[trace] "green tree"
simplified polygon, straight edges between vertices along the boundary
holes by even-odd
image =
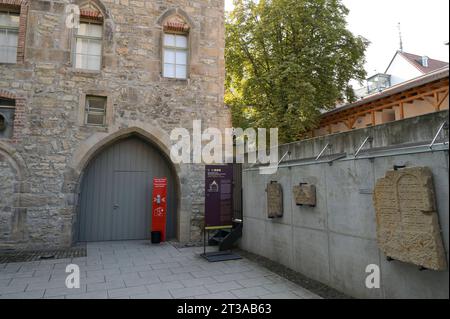
[[[362,81],[366,75],[363,67],[365,60],[364,55],[366,46],[361,38],[355,36],[347,29],[346,18],[349,10],[338,0],[234,0],[235,8],[227,17],[226,26],[226,66],[227,72],[225,101],[232,109],[234,127],[279,127],[280,142],[289,142],[297,140],[300,134],[313,128],[317,123],[321,111],[332,109],[337,101],[354,99],[349,84],[351,79]]]

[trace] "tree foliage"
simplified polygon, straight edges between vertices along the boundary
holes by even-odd
[[[346,27],[346,17],[349,10],[338,0],[234,0],[235,8],[227,17],[226,26],[226,66],[227,72],[225,101],[232,109],[234,127],[279,127],[280,142],[290,142],[298,139],[299,135],[315,126],[321,111],[333,108],[340,99],[353,100],[349,83],[351,79],[361,80],[365,78],[364,63],[365,44],[361,39],[353,35]]]

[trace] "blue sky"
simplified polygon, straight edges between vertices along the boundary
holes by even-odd
[[[355,34],[363,36],[372,42],[366,54],[367,61],[366,68],[369,75],[379,72],[384,72],[386,68],[399,46],[398,22],[401,23],[404,47],[404,51],[420,55],[427,55],[432,58],[449,61],[449,48],[443,44],[449,40],[449,0],[342,0],[350,11],[348,18],[349,29]],[[225,0],[226,10],[232,10],[232,0]]]

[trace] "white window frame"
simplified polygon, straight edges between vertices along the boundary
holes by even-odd
[[[185,33],[163,32],[162,45],[162,75],[164,78],[182,80],[187,80],[189,77],[189,72],[190,50],[189,35]],[[166,35],[177,36],[181,36],[186,38],[186,46],[185,48],[174,46],[166,45],[165,39]],[[175,51],[175,64],[171,63],[165,63],[165,54],[166,50]],[[177,64],[176,57],[177,52],[186,52],[186,64]],[[173,77],[166,76],[165,72],[166,64],[170,64],[175,66],[175,76]],[[185,77],[178,77],[176,71],[176,65],[182,65],[186,67]]]
[[[72,62],[74,69],[79,70],[93,72],[99,72],[102,70],[103,58],[103,22],[98,22],[86,20],[81,19],[80,24],[98,25],[102,27],[102,37],[97,37],[82,35],[78,34],[79,29],[75,29],[75,33],[73,45]],[[89,54],[77,53],[77,43],[78,39],[91,41],[99,41],[101,46],[99,58],[100,58],[99,64],[99,68],[95,69],[79,68],[76,66],[77,56],[98,56],[94,54]]]
[[[85,115],[84,120],[84,124],[88,126],[104,127],[107,126],[108,101],[108,98],[104,96],[87,95],[85,98],[85,106],[84,113]],[[104,109],[90,108],[89,103],[90,98],[96,99],[100,99],[104,101]],[[101,124],[89,123],[88,120],[88,116],[90,115],[99,115],[103,116],[103,123]]]
[[[0,25],[0,30],[5,30],[7,35],[9,30],[10,31],[15,31],[17,34],[17,42],[14,48],[16,49],[16,53],[14,62],[8,61],[0,61],[0,63],[15,64],[17,63],[17,53],[19,41],[19,37],[20,21],[16,28],[15,27],[3,25]],[[10,15],[14,15],[20,18],[20,13],[15,10],[1,10],[0,8],[0,13]],[[0,47],[7,47],[12,48],[12,46],[7,46],[0,43]]]

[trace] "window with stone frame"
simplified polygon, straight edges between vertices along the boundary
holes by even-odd
[[[184,79],[188,79],[189,57],[189,39],[188,35],[189,31],[189,27],[180,17],[177,16],[169,18],[164,25],[162,59],[163,59],[162,66],[162,74],[164,78]]]
[[[73,48],[73,68],[78,69],[92,71],[100,71],[102,65],[103,27],[103,16],[100,10],[95,6],[91,2],[80,8],[80,22],[79,26],[75,31],[75,36]]]
[[[18,10],[8,9],[0,9],[0,63],[8,63],[15,64],[17,61],[17,54],[19,34],[19,27],[20,13]]]
[[[106,126],[107,114],[107,98],[99,96],[86,96],[85,115],[85,120],[84,124],[94,126]]]
[[[0,98],[0,138],[11,138],[13,135],[13,131],[15,115],[15,111],[16,101],[11,99],[5,98]]]
[[[100,24],[87,21],[80,21],[80,26],[77,31],[75,42],[74,57],[73,56],[74,64],[74,68],[79,69],[97,71],[101,70],[102,56],[102,40],[103,26]]]

